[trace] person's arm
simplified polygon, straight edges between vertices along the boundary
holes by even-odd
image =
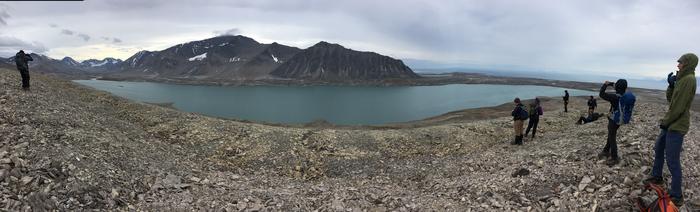
[[[29,61],[33,61],[33,57],[32,59],[31,55],[27,54],[25,55],[28,62]]]
[[[541,106],[537,107],[538,116],[539,114],[540,116],[543,115],[543,110]]]
[[[516,113],[517,115],[519,111],[518,111],[520,107],[516,106],[511,113],[511,116],[516,117]]]
[[[671,102],[672,97],[674,90],[674,86],[668,86],[666,92],[666,98],[669,103]]]
[[[600,97],[605,100],[610,102],[614,101],[617,97],[618,96],[614,94],[610,94],[605,92],[608,86],[606,81],[602,86],[599,93],[599,97]]]
[[[695,94],[696,82],[695,80],[688,80],[693,78],[691,78],[687,78],[676,83],[675,88],[671,89],[676,91],[671,94],[669,109],[664,118],[661,124],[664,127],[668,127],[680,118],[688,109],[692,103],[693,98]],[[668,93],[667,96],[668,99]]]

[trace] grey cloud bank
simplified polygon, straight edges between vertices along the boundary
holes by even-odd
[[[561,72],[587,72],[655,77],[674,69],[677,57],[686,52],[698,52],[700,45],[695,41],[700,28],[693,27],[700,18],[700,2],[691,0],[649,1],[543,1],[459,1],[455,0],[435,1],[404,0],[372,1],[365,0],[349,1],[294,0],[280,1],[264,0],[208,1],[204,3],[196,1],[144,1],[126,0],[122,1],[47,2],[5,2],[4,10],[0,10],[1,35],[19,38],[30,44],[34,41],[44,42],[50,56],[57,57],[70,56],[81,59],[110,56],[124,59],[139,50],[160,50],[179,43],[202,39],[217,35],[239,34],[251,37],[262,42],[275,42],[305,48],[321,40],[337,43],[356,50],[373,51],[394,57],[427,60],[437,64],[452,64],[465,67],[496,68],[508,67]],[[69,26],[80,39],[55,35],[56,26]],[[113,38],[109,39],[90,39],[91,36]]]

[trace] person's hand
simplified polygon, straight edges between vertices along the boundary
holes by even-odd
[[[664,125],[664,119],[661,119],[658,121],[660,129],[667,130],[668,128],[668,126]]]
[[[667,81],[670,87],[673,87],[675,83],[676,79],[676,76],[672,74],[674,73],[672,72],[670,73],[669,73],[667,77]]]

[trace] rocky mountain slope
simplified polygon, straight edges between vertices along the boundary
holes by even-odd
[[[36,54],[32,54],[37,60],[30,62],[30,66],[40,72],[72,77],[84,75],[89,77],[102,76],[112,79],[121,79],[188,82],[195,83],[201,81],[216,82],[277,79],[286,80],[346,81],[361,80],[378,80],[396,78],[419,78],[416,74],[399,60],[371,52],[361,52],[347,49],[339,45],[321,42],[305,50],[276,43],[264,44],[247,37],[240,36],[221,36],[176,45],[161,51],[140,51],[124,61],[108,57],[102,60],[92,59],[78,62],[68,56],[59,60]],[[9,58],[0,58],[4,67],[8,67],[14,64],[13,57]]]
[[[68,64],[80,67],[87,71],[100,72],[118,71],[121,67],[123,61],[121,59],[117,59],[109,57],[105,58],[101,60],[93,59],[89,59],[82,62],[76,65],[76,61],[69,57],[65,57],[62,61]]]
[[[416,128],[383,129],[379,130],[361,129],[282,127],[218,119],[130,101],[50,76],[36,74],[32,76],[32,92],[19,90],[17,71],[2,69],[0,75],[0,208],[10,211],[39,210],[77,210],[81,209],[170,211],[175,210],[213,210],[276,211],[309,210],[430,211],[631,211],[633,207],[628,199],[639,194],[639,184],[651,166],[653,141],[658,133],[656,122],[667,106],[647,100],[652,96],[639,95],[633,124],[621,128],[619,135],[621,164],[610,168],[594,158],[604,144],[606,132],[604,120],[584,125],[575,125],[574,120],[586,109],[582,99],[576,98],[570,113],[548,108],[540,122],[540,137],[526,141],[523,146],[510,146],[511,120],[507,117],[471,122],[454,122]],[[683,158],[686,212],[700,202],[700,147],[698,131],[700,116],[693,111],[691,129],[685,140]]]
[[[221,36],[177,45],[161,51],[150,52],[146,51],[140,52],[126,60],[122,65],[121,72],[113,74],[107,77],[114,78],[126,77],[130,78],[163,79],[181,80],[186,79],[195,81],[200,80],[256,80],[274,78],[326,81],[377,80],[389,78],[418,78],[416,74],[399,60],[371,52],[361,52],[347,49],[337,44],[321,42],[304,50],[275,43],[269,44],[261,44],[251,38],[240,36]]]
[[[386,56],[371,52],[361,52],[347,49],[337,44],[332,44],[325,42],[320,42],[298,54],[272,72],[271,75],[286,78],[327,81],[360,80],[379,80],[389,78],[418,78],[417,74],[399,60]]]
[[[263,44],[245,36],[220,36],[213,38],[176,45],[165,50],[152,52],[144,51],[138,53],[126,60],[122,65],[120,75],[149,77],[154,78],[180,78],[201,79],[205,78],[228,79],[254,79],[264,77],[271,71],[300,51],[298,48],[286,46],[275,43],[271,44]]]
[[[41,73],[52,74],[69,78],[98,76],[113,71],[117,71],[121,65],[122,60],[108,57],[101,60],[93,59],[86,60],[82,62],[78,62],[70,57],[64,57],[61,61],[41,54],[31,53],[31,55],[34,60],[29,62],[30,71],[35,71]],[[16,69],[15,67],[14,56],[9,58],[0,58],[0,68]]]

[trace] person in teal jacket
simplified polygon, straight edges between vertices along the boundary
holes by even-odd
[[[671,72],[667,79],[669,85],[666,92],[667,100],[669,103],[669,108],[659,125],[661,130],[654,147],[655,155],[651,177],[645,180],[645,183],[663,184],[664,180],[662,177],[664,160],[666,162],[671,175],[671,186],[669,192],[672,202],[677,206],[682,206],[684,202],[682,192],[682,173],[680,155],[681,154],[684,135],[688,132],[690,123],[690,107],[693,101],[696,91],[696,79],[694,73],[696,67],[698,63],[698,58],[695,54],[689,53],[682,56],[678,59],[678,72],[675,77]]]

